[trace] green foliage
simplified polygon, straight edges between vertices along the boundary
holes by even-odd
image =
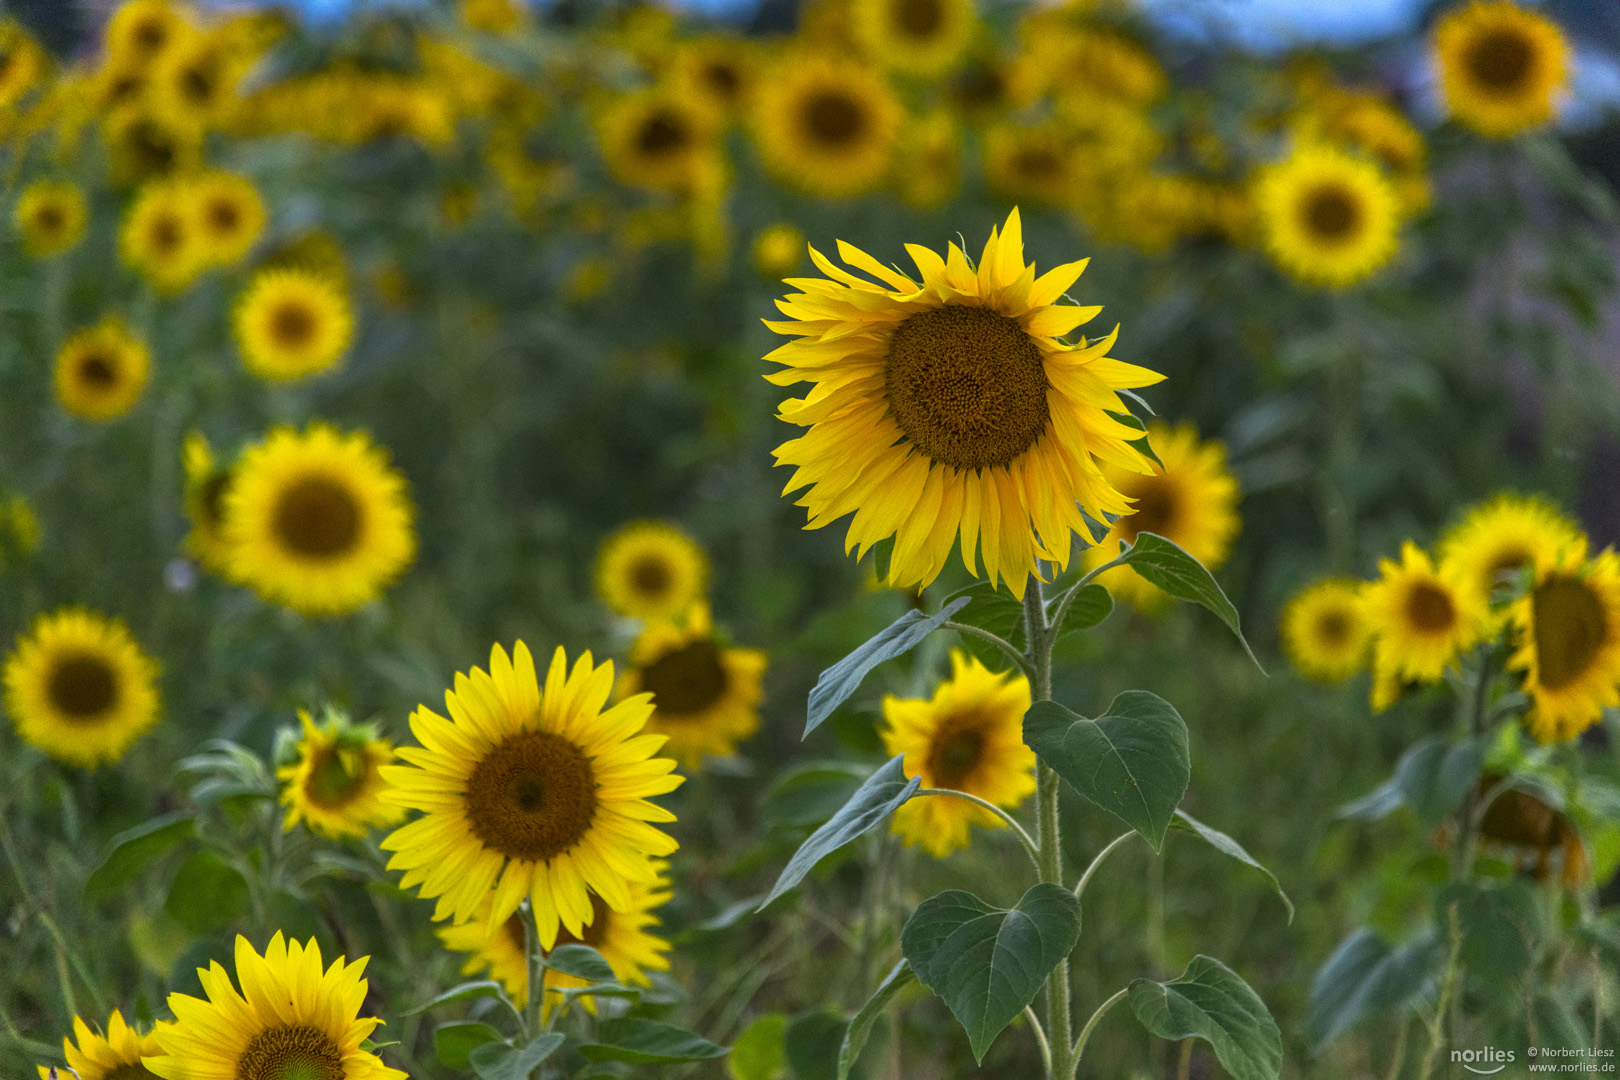
[[[520,1045],[513,1046],[503,1042],[487,1042],[473,1048],[467,1057],[474,1073],[483,1080],[526,1080],[536,1068],[562,1046],[566,1037],[560,1033],[547,1031]]]
[[[1422,991],[1446,956],[1444,940],[1431,932],[1393,948],[1370,930],[1360,929],[1351,934],[1325,962],[1312,983],[1309,1022],[1315,1047],[1320,1050],[1345,1030],[1377,1012],[1404,1008]]]
[[[1144,1027],[1159,1037],[1171,1041],[1197,1037],[1211,1043],[1222,1066],[1236,1080],[1276,1080],[1283,1061],[1282,1035],[1266,1006],[1242,978],[1218,960],[1201,955],[1194,958],[1177,980],[1161,983],[1144,979],[1133,982],[1127,997],[1132,1010]]]
[[[834,710],[854,693],[869,672],[882,662],[905,654],[967,604],[966,597],[948,602],[932,616],[916,610],[908,611],[887,628],[822,673],[810,695],[805,730],[806,737],[824,722]]]
[[[590,1060],[598,1062],[613,1061],[644,1065],[670,1065],[710,1060],[727,1055],[728,1049],[676,1026],[638,1017],[626,1017],[604,1021],[596,1027],[595,1040],[581,1045],[580,1053]]]
[[[838,1052],[836,1080],[846,1080],[860,1058],[872,1029],[898,993],[918,980],[909,960],[902,958],[891,970],[871,996],[850,1021]]]

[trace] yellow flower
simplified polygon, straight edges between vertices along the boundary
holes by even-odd
[[[795,225],[785,222],[778,222],[761,229],[755,236],[752,249],[754,264],[760,274],[768,279],[778,280],[797,270],[803,261],[806,248],[806,240],[802,231]]]
[[[1079,150],[1070,132],[1050,121],[1036,125],[1000,121],[992,126],[984,134],[983,153],[986,182],[994,191],[1010,199],[1060,205],[1073,201],[1080,175]]]
[[[700,182],[702,169],[717,155],[718,118],[700,103],[664,89],[650,89],[617,96],[601,115],[597,125],[604,158],[613,173],[626,182],[656,189],[690,192]]]
[[[143,274],[160,292],[173,294],[187,288],[204,266],[202,237],[181,182],[157,179],[144,185],[127,212],[120,233],[120,251],[125,263]]]
[[[1254,197],[1267,250],[1282,268],[1304,283],[1341,288],[1357,282],[1384,266],[1396,252],[1401,207],[1392,185],[1377,165],[1336,148],[1320,145],[1300,145],[1290,157],[1261,171]]]
[[[1620,706],[1620,558],[1610,549],[1588,560],[1585,537],[1565,548],[1550,566],[1538,569],[1532,590],[1513,605],[1518,647],[1508,666],[1524,672],[1524,686],[1533,703],[1525,721],[1537,739],[1545,743],[1569,741],[1600,720],[1602,708]]]
[[[666,621],[649,625],[633,645],[628,662],[615,690],[616,701],[641,693],[652,693],[654,710],[646,730],[669,738],[664,751],[689,769],[699,768],[705,755],[725,756],[734,753],[736,744],[754,734],[759,725],[758,707],[762,696],[762,678],[767,662],[763,651],[725,646],[714,635],[708,605],[699,601],[680,626]]]
[[[1447,665],[1480,639],[1487,611],[1477,593],[1459,580],[1453,567],[1443,566],[1437,570],[1429,556],[1409,540],[1403,544],[1400,563],[1386,558],[1380,561],[1381,578],[1365,587],[1365,611],[1375,633],[1374,656],[1375,694],[1381,681],[1387,688],[1392,682],[1429,683],[1440,679]]]
[[[256,376],[273,381],[290,381],[329,371],[337,364],[353,338],[354,320],[347,296],[330,279],[310,271],[289,267],[260,270],[237,301],[233,315],[233,328],[244,363]]]
[[[460,19],[469,29],[496,34],[511,34],[522,28],[525,18],[525,8],[516,0],[458,0],[458,14]]]
[[[902,109],[881,76],[863,65],[824,54],[799,52],[783,57],[761,84],[755,111],[755,135],[765,167],[784,183],[821,197],[848,197],[875,187],[888,173],[903,118]]]
[[[109,63],[132,61],[147,66],[189,28],[179,5],[169,0],[126,0],[112,15],[105,28],[104,41]]]
[[[211,447],[203,433],[193,431],[186,437],[183,450],[185,481],[184,507],[190,527],[184,546],[202,565],[224,576],[229,572],[229,550],[224,531],[224,514],[225,498],[232,482],[233,468],[216,463]]]
[[[47,258],[73,249],[82,239],[88,218],[87,204],[83,191],[74,184],[40,179],[29,185],[18,200],[14,215],[14,224],[23,237],[26,250],[36,258]]]
[[[202,136],[200,132],[181,129],[143,106],[118,109],[103,117],[102,128],[112,162],[115,181],[121,185],[181,175],[199,165],[202,154]]]
[[[648,801],[681,785],[672,759],[654,757],[665,738],[641,732],[653,709],[647,696],[638,696],[604,709],[614,682],[611,662],[596,667],[587,651],[569,673],[563,648],[555,650],[542,693],[529,649],[520,640],[511,658],[498,645],[492,648],[489,674],[476,667],[445,694],[449,720],[420,705],[410,720],[421,746],[397,751],[409,765],[384,767],[390,803],[425,813],[383,839],[382,848],[395,852],[388,868],[405,870],[401,888],[420,886],[423,898],[438,897],[434,919],[469,920],[486,905],[485,928],[493,932],[528,898],[533,908],[543,949],[553,948],[561,928],[580,938],[592,913],[592,892],[618,913],[634,909],[630,882],[655,883],[658,874],[647,856],[668,856],[678,844],[650,823],[674,821],[672,813]]]
[[[0,109],[14,109],[25,95],[46,76],[49,65],[47,54],[34,38],[14,19],[0,19]]]
[[[907,245],[923,279],[919,284],[850,245],[839,243],[844,261],[886,283],[879,286],[846,271],[811,249],[816,265],[833,280],[789,279],[800,291],[777,303],[788,319],[766,324],[778,333],[800,337],[766,357],[787,367],[765,376],[775,384],[814,383],[806,397],[783,402],[779,418],[810,430],[774,451],[779,463],[797,467],[785,491],[811,486],[799,503],[809,509],[809,528],[820,528],[854,511],[845,544],[860,555],[881,539],[895,536],[888,579],[894,587],[925,586],[939,574],[959,533],[964,564],[977,576],[975,552],[981,550],[990,583],[1003,579],[1018,597],[1039,559],[1067,567],[1073,533],[1094,537],[1084,516],[1127,513],[1129,502],[1104,476],[1102,462],[1146,474],[1152,465],[1132,443],[1142,435],[1109,415],[1128,413],[1116,390],[1156,384],[1163,376],[1107,357],[1118,331],[1098,341],[1062,339],[1101,309],[1057,303],[1083,272],[1085,261],[1066,264],[1038,277],[1024,259],[1020,216],[1014,209],[1002,231],[993,229],[976,269],[953,243],[946,258],[918,245]]]
[[[141,650],[122,621],[70,607],[38,618],[29,634],[20,639],[4,665],[5,708],[23,740],[64,762],[86,766],[119,760],[131,743],[159,719],[158,667]]]
[[[1439,540],[1438,553],[1441,563],[1452,568],[1460,582],[1475,593],[1479,601],[1489,605],[1499,587],[1510,584],[1514,574],[1528,568],[1533,579],[1552,567],[1563,552],[1582,540],[1579,527],[1541,498],[1502,494],[1475,507]]]
[[[223,172],[209,172],[192,181],[188,197],[197,217],[196,226],[202,241],[202,258],[213,265],[231,265],[241,260],[253,246],[264,228],[267,216],[263,202],[255,186],[245,177]]]
[[[216,128],[225,120],[236,99],[236,86],[245,70],[242,58],[226,39],[216,34],[187,29],[176,35],[153,64],[148,94],[155,114],[179,129],[198,133]]]
[[[669,83],[681,96],[694,96],[716,114],[728,118],[739,116],[752,101],[760,80],[760,60],[757,47],[742,39],[716,35],[687,39],[677,46],[670,62]]]
[[[279,801],[288,808],[283,827],[289,831],[302,821],[315,833],[335,840],[347,836],[364,836],[373,828],[395,825],[404,817],[404,811],[381,800],[385,786],[379,769],[395,760],[394,746],[386,740],[377,738],[372,727],[350,724],[344,716],[330,709],[319,727],[305,709],[298,712],[303,734],[296,746],[297,760],[276,770],[278,779],[284,782]]]
[[[907,204],[920,209],[934,209],[946,203],[956,192],[960,171],[961,135],[954,117],[945,109],[937,109],[906,124],[898,149],[897,184],[901,197]]]
[[[948,73],[960,60],[976,29],[973,0],[865,0],[852,7],[852,29],[860,43],[884,66],[906,74],[936,78]]]
[[[111,315],[96,326],[78,332],[64,343],[57,356],[54,381],[58,399],[64,408],[82,418],[94,421],[110,420],[127,412],[139,398],[149,379],[151,358],[145,344],[132,333],[120,318]]]
[[[389,465],[386,454],[360,432],[343,435],[326,424],[314,423],[301,433],[289,427],[276,428],[265,440],[244,450],[224,493],[223,533],[229,561],[229,578],[253,587],[262,597],[305,614],[332,615],[350,612],[373,600],[412,562],[415,552],[412,512],[404,478]]]
[[[1503,139],[1548,122],[1568,84],[1570,50],[1558,25],[1544,15],[1507,0],[1478,0],[1449,12],[1437,24],[1434,41],[1434,57],[1447,106],[1460,122],[1484,136]]]
[[[1036,790],[1034,753],[1023,743],[1022,721],[1032,702],[1028,679],[1015,672],[992,674],[976,660],[955,649],[951,653],[952,676],[938,686],[931,699],[902,699],[887,694],[882,703],[885,725],[881,733],[888,755],[905,754],[903,767],[906,777],[921,776],[923,788],[946,788],[966,792],[1006,809],[1014,809]],[[970,843],[970,826],[1005,827],[1000,818],[984,809],[953,797],[937,796],[910,800],[895,812],[892,831],[938,859]]]
[[[0,567],[4,564],[5,556],[27,555],[38,547],[40,540],[40,526],[37,516],[26,498],[18,493],[0,499]]]
[[[1141,533],[1152,533],[1174,542],[1212,571],[1219,568],[1225,561],[1241,523],[1235,509],[1240,495],[1237,483],[1226,468],[1225,445],[1215,440],[1200,442],[1192,424],[1181,424],[1173,429],[1159,422],[1148,426],[1149,442],[1163,464],[1146,475],[1110,466],[1103,471],[1120,492],[1133,500],[1132,508],[1118,519],[1101,542],[1085,551],[1082,564],[1088,571],[1118,556],[1121,540],[1134,544]],[[1104,572],[1098,579],[1112,594],[1148,610],[1168,601],[1168,596],[1126,565]]]
[[[1366,664],[1373,629],[1367,619],[1360,583],[1346,579],[1328,579],[1316,583],[1296,594],[1289,602],[1282,615],[1281,628],[1283,645],[1295,667],[1307,677],[1326,682],[1339,681],[1358,671]]]
[[[661,523],[642,521],[625,525],[603,542],[597,554],[595,574],[597,593],[619,615],[650,620],[668,620],[679,616],[703,596],[708,576],[708,562],[698,544],[681,530]]]
[[[318,943],[286,942],[278,930],[261,957],[242,935],[235,940],[235,967],[240,994],[225,968],[216,961],[197,972],[208,1000],[177,993],[170,994],[167,1002],[177,1021],[159,1028],[155,1034],[165,1056],[143,1057],[145,1068],[166,1080],[407,1080],[405,1072],[390,1068],[362,1046],[381,1020],[359,1017],[369,985],[361,976],[369,956],[347,965],[341,956],[324,970]]]
[[[93,1032],[87,1024],[76,1015],[73,1021],[74,1035],[78,1045],[63,1037],[63,1051],[68,1066],[80,1080],[150,1080],[154,1075],[142,1065],[142,1056],[157,1056],[163,1053],[153,1033],[142,1034],[125,1022],[119,1010],[114,1009],[110,1016],[104,1036]],[[45,1066],[38,1066],[41,1080],[49,1080],[50,1072]]]

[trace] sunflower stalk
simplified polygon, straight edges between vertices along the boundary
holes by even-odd
[[[541,948],[539,930],[531,901],[525,897],[519,908],[524,926],[525,954],[527,958],[527,994],[524,1013],[524,1034],[528,1039],[536,1036],[544,1029],[541,1021],[546,966],[544,954]]]

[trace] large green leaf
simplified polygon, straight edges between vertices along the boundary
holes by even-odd
[[[594,983],[612,983],[616,977],[610,965],[596,949],[582,944],[557,945],[546,957],[546,967]]]
[[[555,1032],[544,1032],[522,1046],[515,1047],[503,1042],[487,1042],[474,1047],[469,1054],[469,1063],[474,1073],[483,1080],[527,1080],[536,1068],[566,1041],[563,1034]]]
[[[904,654],[969,603],[969,598],[962,597],[945,604],[936,615],[928,616],[917,610],[908,611],[888,627],[822,673],[809,696],[805,737],[829,717],[833,711],[855,691],[868,673],[880,663]]]
[[[249,897],[249,885],[245,878],[221,856],[211,850],[196,851],[182,862],[176,873],[164,904],[164,912],[178,924],[194,934],[205,934],[225,927],[245,910]]]
[[[684,1029],[652,1020],[634,1017],[605,1020],[596,1027],[595,1041],[580,1046],[580,1053],[593,1062],[617,1061],[635,1065],[681,1064],[718,1058],[728,1053],[727,1049]]]
[[[1482,991],[1515,997],[1531,960],[1538,919],[1533,888],[1524,881],[1515,880],[1499,884],[1481,885],[1452,881],[1441,888],[1434,903],[1438,935],[1448,936],[1450,912],[1455,907],[1462,936],[1458,959],[1466,970],[1480,982]]]
[[[1422,825],[1432,828],[1452,812],[1479,778],[1486,749],[1482,740],[1470,739],[1454,743],[1440,736],[1430,736],[1416,742],[1403,754],[1389,780],[1365,796],[1340,808],[1337,816],[1365,820],[1378,820],[1404,805],[1410,807]]]
[[[873,994],[850,1022],[843,1037],[838,1056],[836,1080],[846,1080],[861,1054],[873,1026],[893,998],[903,989],[916,981],[916,976],[908,961],[902,958],[889,973]]]
[[[1155,1036],[1174,1041],[1197,1037],[1210,1042],[1222,1066],[1234,1080],[1276,1080],[1283,1057],[1281,1032],[1263,1002],[1241,977],[1216,959],[1197,955],[1178,979],[1164,984],[1140,978],[1131,984],[1127,999],[1138,1020]]]
[[[1190,758],[1186,725],[1173,707],[1157,696],[1144,691],[1127,691],[1117,695],[1103,716],[1091,721],[1050,700],[1038,702],[1026,713],[1023,729],[1026,744],[1080,794],[1140,833],[1157,851],[1162,845],[1164,834],[1190,780]]]
[[[435,1054],[440,1063],[450,1069],[463,1070],[470,1067],[470,1054],[474,1049],[487,1043],[498,1042],[502,1045],[506,1044],[500,1032],[488,1024],[474,1021],[456,1021],[439,1025],[434,1030],[434,1042]]]
[[[786,1063],[784,1037],[788,1024],[788,1016],[780,1013],[771,1013],[758,1017],[734,1039],[731,1053],[726,1062],[727,1074],[734,1080],[778,1080],[785,1075]]]
[[[761,820],[767,827],[776,826],[796,828],[817,826],[828,820],[845,803],[868,774],[865,766],[856,762],[812,762],[791,769],[772,784],[761,804]]]
[[[1079,936],[1079,903],[1069,890],[1044,882],[1029,889],[1012,910],[994,908],[966,891],[950,890],[925,900],[905,923],[901,938],[902,952],[919,980],[942,998],[966,1030],[975,1058],[980,1061],[998,1034],[1034,999],[1051,971],[1071,952]]]
[[[1197,603],[1214,613],[1238,639],[1256,666],[1264,671],[1242,633],[1238,613],[1208,570],[1196,559],[1170,540],[1152,533],[1140,533],[1131,548],[1122,553],[1121,560],[1148,581],[1175,597]]]
[[[1359,929],[1352,933],[1318,971],[1311,988],[1307,1020],[1315,1050],[1319,1050],[1349,1027],[1376,1012],[1405,1007],[1419,994],[1445,957],[1446,949],[1443,940],[1432,932],[1394,948],[1369,929]]]
[[[792,1019],[784,1034],[784,1051],[795,1080],[836,1080],[838,1053],[848,1029],[848,1022],[835,1010],[823,1008],[800,1014]]]
[[[1077,631],[1091,628],[1103,622],[1113,610],[1114,604],[1112,596],[1103,586],[1094,583],[1088,585],[1077,593],[1064,614],[1063,623],[1058,629],[1055,640]]]
[[[1229,835],[1205,825],[1181,809],[1174,811],[1174,823],[1186,829],[1223,853],[1259,871],[1270,883],[1287,910],[1288,922],[1292,922],[1295,912],[1294,906],[1274,874],[1251,855]]]
[[[195,834],[195,822],[189,814],[177,812],[155,818],[116,835],[96,868],[86,882],[85,891],[87,898],[94,901],[115,895],[138,873],[150,863]]]
[[[759,909],[766,907],[776,898],[797,885],[821,859],[875,826],[913,795],[922,783],[918,777],[906,779],[903,769],[903,755],[897,755],[871,775],[836,814],[813,833],[795,853]]]

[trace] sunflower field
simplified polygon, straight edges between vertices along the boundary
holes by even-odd
[[[1258,47],[1211,4],[1120,0],[769,0],[714,13],[644,0],[372,0],[322,20],[269,4],[54,0],[0,5],[0,1073],[3,1080],[579,1080],[641,1076],[722,1080],[1429,1078],[1617,1071],[1620,1015],[1620,116],[1591,87],[1620,70],[1620,19],[1595,1],[1431,0],[1397,31],[1351,43]]]

